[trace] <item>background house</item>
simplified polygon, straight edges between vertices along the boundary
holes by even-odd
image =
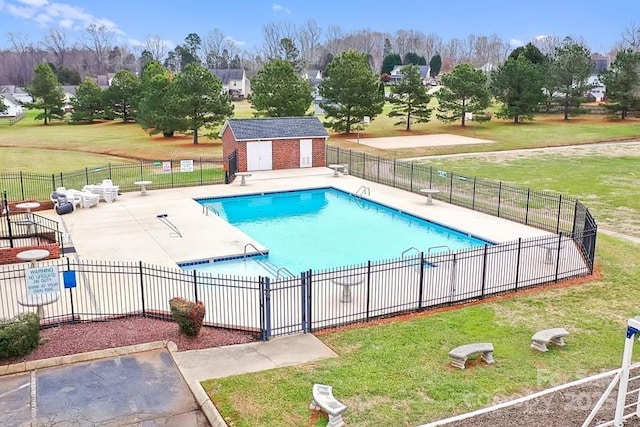
[[[389,72],[390,79],[389,83],[394,84],[400,81],[403,77],[402,68],[407,65],[397,65]],[[431,81],[430,74],[430,68],[427,64],[418,66],[421,79],[423,84],[426,85]]]
[[[0,93],[0,98],[4,104],[8,107],[6,111],[0,112],[0,116],[5,117],[15,117],[19,116],[23,114],[23,108],[21,104],[10,94],[4,93]]]
[[[247,77],[244,69],[209,69],[210,72],[221,80],[224,92],[229,94],[232,99],[243,99],[248,97],[251,93],[250,81]]]
[[[12,85],[2,85],[0,88],[0,94],[5,95],[11,95],[15,101],[22,105],[29,103],[33,101],[32,97],[28,94],[24,88],[18,86]]]
[[[235,150],[237,153],[237,165],[240,172],[267,170],[289,169],[325,166],[325,149],[328,133],[317,117],[291,117],[281,118],[227,119],[220,132],[223,143],[223,156],[227,159]]]

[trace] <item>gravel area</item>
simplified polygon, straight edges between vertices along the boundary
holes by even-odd
[[[191,338],[181,334],[176,322],[140,317],[133,317],[100,322],[90,322],[71,324],[65,324],[40,331],[41,343],[36,350],[24,357],[20,358],[0,360],[0,366],[25,361],[29,361],[111,348],[164,340],[169,340],[175,342],[179,351],[209,348],[256,341],[256,337],[248,333],[216,328],[203,327],[197,337]]]

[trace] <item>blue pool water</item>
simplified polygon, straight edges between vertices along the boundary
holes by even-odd
[[[446,246],[450,251],[481,246],[489,242],[357,197],[345,192],[330,188],[219,198],[201,199],[197,202],[214,209],[224,219],[269,249],[268,261],[277,268],[284,267],[296,274],[306,270],[345,266],[380,260],[400,258],[403,252],[412,246],[428,254],[430,248]],[[213,272],[223,272],[225,261],[186,267]],[[406,255],[415,255],[417,251],[408,251]],[[432,253],[448,249],[431,249]]]

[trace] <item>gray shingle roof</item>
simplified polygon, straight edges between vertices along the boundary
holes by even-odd
[[[243,74],[243,69],[210,69],[211,73],[219,78],[224,85],[228,84],[232,80],[242,80]]]
[[[228,125],[234,134],[236,141],[280,139],[290,139],[320,137],[327,137],[329,136],[325,128],[317,117],[290,117],[286,118],[263,118],[241,119],[228,119],[220,133],[222,133]]]

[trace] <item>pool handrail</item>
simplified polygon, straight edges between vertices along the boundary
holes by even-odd
[[[256,252],[261,255],[264,256],[269,255],[265,252],[263,252],[258,249],[253,243],[246,243],[244,247],[244,258],[248,257],[247,256],[247,247],[249,247],[249,246],[255,249]]]
[[[417,248],[412,246],[408,248],[402,252],[401,257],[405,257],[403,256],[408,252],[412,250],[414,250],[419,254],[422,252]]]
[[[428,256],[432,255],[431,254],[431,250],[434,249],[442,248],[446,248],[448,252],[451,252],[451,249],[446,245],[438,245],[440,246],[429,247],[428,250]]]
[[[290,275],[293,278],[297,277],[297,276],[293,274],[290,270],[285,267],[279,267],[276,272],[276,280],[278,280],[281,276],[280,277],[280,272],[283,271]]]

